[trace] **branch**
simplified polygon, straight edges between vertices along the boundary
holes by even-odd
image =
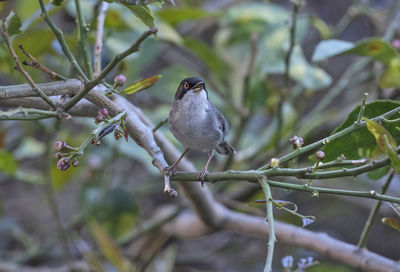
[[[85,88],[75,95],[63,108],[67,111],[70,109],[91,90],[102,81],[109,72],[122,60],[126,57],[133,53],[138,51],[141,43],[148,37],[157,33],[157,28],[151,28],[143,33],[136,41],[133,45],[126,50],[120,54],[116,55],[113,59],[105,68],[100,74],[97,78],[90,82],[85,85]]]
[[[108,7],[108,3],[104,1],[101,4],[100,9],[97,20],[97,24],[96,39],[94,51],[94,76],[96,77],[100,74],[101,70],[102,54],[102,49],[103,45],[102,40],[104,27],[104,23]]]
[[[93,78],[93,73],[91,61],[90,51],[88,38],[87,33],[88,29],[87,31],[88,26],[86,24],[82,11],[81,12],[80,0],[75,0],[75,3],[77,15],[79,30],[79,44],[82,52],[84,63],[86,67],[86,71],[90,80],[94,79]]]
[[[20,107],[16,109],[8,111],[0,111],[0,120],[39,120],[49,118],[57,118],[59,114],[57,113],[59,112],[34,109],[24,108]]]
[[[23,68],[20,62],[19,61],[18,57],[13,48],[11,44],[7,29],[7,22],[5,16],[2,20],[3,23],[1,33],[13,58],[16,64],[16,67],[19,72],[23,75],[31,86],[34,91],[51,107],[55,110],[57,109],[56,105],[51,101],[35,83],[29,75]]]
[[[267,216],[267,220],[269,227],[269,233],[268,250],[266,263],[265,267],[264,272],[268,272],[272,271],[272,265],[273,257],[275,242],[276,242],[275,231],[273,212],[273,201],[270,187],[265,177],[262,177],[259,181],[263,189],[266,199]]]
[[[51,19],[47,12],[47,11],[43,2],[43,0],[39,0],[39,2],[42,12],[42,17],[43,15],[45,21],[48,25],[55,35],[57,39],[60,44],[63,51],[66,57],[67,57],[73,68],[84,81],[84,82],[88,82],[89,80],[77,62],[66,42],[62,32],[54,23]]]

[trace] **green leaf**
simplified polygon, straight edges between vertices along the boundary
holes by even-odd
[[[160,75],[156,75],[144,79],[140,81],[136,82],[132,84],[122,91],[123,93],[128,94],[133,94],[145,89],[146,89],[154,85],[162,76]]]
[[[318,44],[313,54],[312,61],[320,61],[328,58],[334,56],[341,54],[354,54],[362,56],[370,57],[382,63],[386,66],[388,66],[393,58],[398,57],[399,55],[396,49],[390,44],[383,40],[379,38],[367,38],[362,40],[355,43],[348,42],[339,40],[333,40],[323,41]]]
[[[18,166],[17,161],[16,161],[11,153],[4,150],[0,150],[0,171],[1,171],[9,175],[13,175],[16,171]]]
[[[400,231],[400,221],[394,218],[392,218],[386,217],[382,219],[382,223],[383,223],[398,231]]]
[[[110,263],[115,266],[116,269],[121,272],[125,272],[132,271],[132,266],[130,262],[123,257],[122,253],[118,247],[110,237],[105,231],[101,225],[96,222],[97,221],[92,220],[89,224],[89,229],[101,251]]]
[[[8,22],[8,29],[7,29],[9,36],[12,36],[16,34],[21,34],[22,32],[21,30],[20,32],[21,25],[21,21],[20,17],[16,14],[12,15],[12,16]]]
[[[331,31],[329,27],[323,20],[318,17],[314,16],[312,16],[310,22],[311,25],[318,30],[320,34],[322,39],[327,39],[332,35]]]
[[[400,58],[398,57],[394,57],[390,62],[388,69],[385,70],[382,74],[379,79],[379,85],[381,88],[385,88],[400,87]]]
[[[400,170],[400,159],[398,158],[397,151],[397,146],[396,142],[391,134],[382,126],[376,122],[368,119],[369,118],[364,118],[362,119],[366,121],[366,125],[368,129],[374,136],[378,145],[389,157],[391,161],[391,165],[395,170],[399,172]]]
[[[154,27],[154,18],[152,13],[150,9],[145,5],[136,5],[128,4],[124,3],[123,5],[129,8],[137,18],[139,18],[144,24],[150,28]]]
[[[367,173],[367,177],[372,180],[378,180],[382,178],[389,172],[390,168],[390,166],[386,166],[384,167],[380,167],[382,168],[375,169]]]
[[[326,161],[334,160],[335,159],[343,154],[347,159],[358,159],[362,158],[373,157],[376,149],[379,149],[374,136],[370,133],[366,127],[365,127],[329,143],[323,148],[326,156]],[[396,108],[400,106],[400,102],[391,100],[378,100],[366,105],[364,113],[364,117],[371,119]],[[353,124],[357,119],[360,110],[360,106],[358,106],[350,113],[345,121],[332,132],[333,134],[346,128]],[[383,126],[393,137],[396,142],[400,142],[400,132],[397,128],[398,124],[390,123],[384,123]],[[393,119],[400,118],[400,113],[396,113],[390,118]]]
[[[177,24],[183,21],[190,20],[190,21],[199,19],[216,17],[220,14],[216,12],[209,12],[203,9],[200,9],[192,7],[187,7],[183,8],[177,8],[161,9],[156,12],[157,16],[161,18],[164,21],[173,25]]]

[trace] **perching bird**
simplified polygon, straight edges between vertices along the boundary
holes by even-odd
[[[221,154],[227,155],[236,153],[235,149],[226,141],[225,136],[227,134],[229,127],[227,120],[209,100],[204,81],[200,78],[196,77],[189,77],[182,80],[176,92],[173,105],[169,113],[169,123],[170,129],[173,134],[186,148],[183,153],[174,164],[168,167],[168,170],[173,171],[178,164],[189,150],[192,149],[208,152],[208,160],[198,177],[202,182],[203,185],[205,173],[214,154],[214,150]]]

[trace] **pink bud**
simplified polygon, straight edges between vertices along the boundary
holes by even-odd
[[[288,140],[292,144],[293,148],[293,149],[297,149],[302,147],[304,145],[304,141],[301,137],[295,136],[294,136]]]
[[[121,86],[125,84],[126,80],[126,77],[122,74],[119,75],[114,78],[114,82],[117,86]]]
[[[73,167],[77,167],[79,164],[79,162],[75,159],[72,163],[72,165]]]
[[[56,141],[54,144],[55,151],[56,150],[60,151],[62,150],[66,147],[66,143],[62,141]]]
[[[104,117],[108,116],[109,114],[108,110],[105,108],[101,108],[98,113],[98,114],[103,116]]]
[[[325,153],[322,151],[317,151],[316,154],[317,159],[319,160],[323,160],[325,157]]]
[[[400,39],[394,39],[392,42],[392,46],[396,48],[398,50],[400,50]]]
[[[57,168],[62,171],[63,171],[67,170],[70,166],[69,160],[65,158],[61,158],[58,162],[57,164]]]

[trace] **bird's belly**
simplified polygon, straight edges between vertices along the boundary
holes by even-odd
[[[188,148],[205,151],[207,152],[212,150],[220,143],[221,139],[220,133],[216,130],[215,125],[212,124],[212,120],[205,118],[201,118],[197,115],[188,116],[187,114],[182,114],[182,112],[176,112],[176,114],[170,115],[171,122],[169,122],[170,128],[175,137],[186,147]]]

